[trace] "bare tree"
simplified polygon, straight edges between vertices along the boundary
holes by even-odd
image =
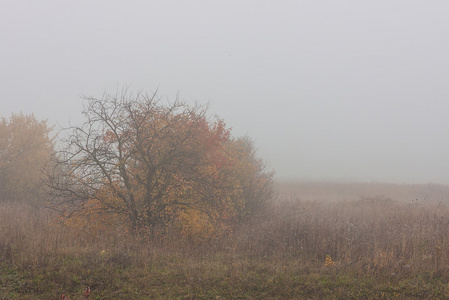
[[[179,101],[163,105],[156,93],[150,95],[141,93],[133,95],[124,90],[121,94],[113,96],[106,94],[100,99],[90,97],[85,99],[86,103],[83,113],[86,120],[84,124],[68,128],[69,134],[62,142],[65,146],[55,154],[52,168],[48,175],[47,183],[53,194],[56,208],[68,214],[77,212],[94,213],[98,211],[120,215],[135,229],[145,226],[153,229],[159,226],[165,226],[181,212],[187,209],[201,211],[212,221],[219,219],[223,208],[237,210],[237,201],[243,213],[242,197],[249,192],[243,186],[251,188],[235,175],[237,166],[230,161],[237,158],[234,152],[244,156],[245,147],[229,147],[229,145],[243,145],[242,140],[233,140],[223,122],[219,119],[209,120],[206,107],[197,105],[191,106]],[[271,174],[263,172],[261,164],[253,172],[253,179],[263,179],[265,185],[251,197],[266,196],[259,199],[261,204],[270,194],[262,191],[270,191]],[[102,205],[86,208],[86,203],[94,200]],[[253,146],[247,141],[246,148]]]

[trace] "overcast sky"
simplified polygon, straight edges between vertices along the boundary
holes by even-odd
[[[344,180],[409,183],[449,183],[449,4],[447,0],[422,1],[404,0],[348,1],[344,0],[312,1],[229,1],[112,1],[108,0],[46,1],[1,0],[0,5],[0,115],[7,117],[14,112],[34,113],[36,117],[64,125],[81,122],[82,95],[101,97],[104,91],[114,93],[117,86],[127,85],[132,90],[158,91],[171,100],[179,93],[183,100],[190,102],[210,103],[210,112],[223,118],[235,136],[248,135],[255,140],[259,153],[276,171],[277,179]]]

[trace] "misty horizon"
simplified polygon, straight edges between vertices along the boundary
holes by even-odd
[[[448,113],[449,109],[449,73],[448,42],[449,21],[446,14],[449,4],[442,1],[427,3],[416,1],[378,1],[371,3],[346,1],[286,1],[281,4],[265,1],[221,1],[217,2],[195,1],[187,3],[180,1],[117,3],[105,2],[7,1],[2,3],[0,13],[0,36],[4,45],[0,51],[2,88],[0,92],[0,115],[7,118],[13,113],[33,114],[39,119],[48,119],[48,124],[64,127],[83,122],[81,95],[101,98],[104,92],[114,94],[117,87],[128,86],[131,92],[159,90],[159,96],[172,101],[177,97],[188,103],[210,104],[209,113],[222,117],[234,136],[247,135],[255,141],[258,153],[276,173],[276,180],[383,182],[414,184],[449,184],[446,171],[449,167]]]

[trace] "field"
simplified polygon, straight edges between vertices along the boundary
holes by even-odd
[[[91,299],[449,299],[449,186],[435,185],[402,185],[367,183],[343,183],[303,182],[299,183],[278,183],[279,195],[265,210],[236,230],[232,236],[201,242],[169,235],[162,239],[153,240],[132,237],[119,227],[99,233],[84,231],[73,231],[57,224],[51,212],[19,204],[4,203],[0,205],[0,299],[58,299],[64,293],[72,299],[82,299],[83,288],[90,285],[92,292]]]

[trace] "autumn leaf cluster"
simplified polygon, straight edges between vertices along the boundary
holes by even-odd
[[[54,157],[53,170],[48,173],[47,183],[53,192],[55,206],[62,214],[78,224],[116,225],[121,223],[134,232],[163,236],[169,228],[194,239],[228,233],[263,206],[272,195],[272,172],[268,171],[262,160],[257,157],[254,145],[248,137],[234,138],[223,120],[208,115],[206,106],[191,105],[178,101],[171,103],[162,100],[155,94],[132,94],[125,91],[116,95],[105,95],[101,98],[85,98],[86,104],[83,114],[86,121],[82,125],[69,128],[62,147]],[[92,220],[88,224],[80,220]]]
[[[0,202],[26,202],[38,205],[43,198],[43,194],[41,176],[42,170],[48,162],[53,151],[53,142],[50,136],[51,128],[48,127],[45,121],[39,121],[32,115],[25,115],[21,113],[11,115],[9,119],[5,118],[0,119]]]

